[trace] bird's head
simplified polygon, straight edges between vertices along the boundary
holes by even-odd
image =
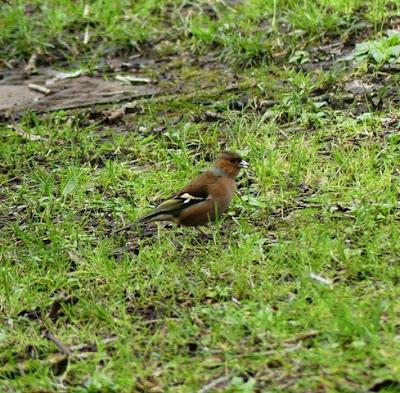
[[[217,172],[219,170],[227,176],[232,178],[236,178],[241,168],[247,168],[248,164],[238,153],[229,151],[221,151],[218,155],[214,164],[213,168],[216,168]]]

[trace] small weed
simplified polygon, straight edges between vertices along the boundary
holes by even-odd
[[[379,66],[385,63],[396,63],[400,61],[400,33],[394,32],[396,33],[391,33],[388,37],[384,37],[377,40],[364,42],[357,44],[355,49],[352,54],[347,58],[350,60],[354,60],[358,63],[366,62],[371,61]]]

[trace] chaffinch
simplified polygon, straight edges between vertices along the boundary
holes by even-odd
[[[171,198],[162,203],[151,212],[135,221],[132,226],[153,221],[170,221],[183,226],[197,226],[206,224],[221,216],[229,206],[236,188],[235,180],[241,168],[245,168],[249,166],[238,153],[227,151],[222,151],[218,155],[212,167],[195,178]]]

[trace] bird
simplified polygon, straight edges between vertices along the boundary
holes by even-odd
[[[236,188],[235,180],[241,169],[249,166],[247,162],[238,153],[230,151],[222,151],[217,156],[212,166],[207,170],[195,178],[173,196],[160,204],[152,211],[133,222],[130,226],[135,226],[155,221],[169,221],[182,226],[200,226],[205,225],[219,218],[228,208],[230,204]]]

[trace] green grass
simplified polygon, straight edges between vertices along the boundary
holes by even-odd
[[[37,48],[63,62],[94,66],[105,56],[132,53],[162,39],[172,45],[149,52],[156,57],[171,51],[195,60],[209,50],[232,67],[226,73],[239,77],[240,88],[232,92],[196,88],[203,79],[223,88],[225,76],[191,63],[178,66],[176,79],[193,87],[195,96],[182,95],[142,101],[144,113],[128,115],[124,126],[90,124],[83,113],[63,111],[42,116],[27,112],[18,123],[25,131],[48,139],[34,141],[21,137],[4,123],[0,127],[0,392],[195,392],[218,380],[211,392],[398,392],[400,384],[400,280],[399,137],[398,75],[385,75],[384,107],[375,107],[365,96],[358,100],[364,107],[342,101],[344,82],[357,79],[381,84],[381,74],[368,62],[354,69],[348,62],[342,68],[306,73],[287,63],[293,51],[312,48],[348,36],[355,22],[369,23],[368,41],[383,36],[385,19],[399,8],[389,1],[276,1],[275,25],[268,26],[274,14],[274,2],[255,1],[238,3],[183,2],[93,2],[89,18],[92,41],[84,47],[75,30],[89,23],[82,15],[85,2],[29,2],[39,9],[31,16],[23,14],[24,2],[3,6],[0,11],[0,45],[4,59],[27,58]],[[238,178],[238,192],[226,217],[203,230],[151,224],[141,233],[131,230],[115,234],[114,230],[138,217],[209,165],[209,161],[223,148],[241,151],[252,167]],[[67,364],[56,345],[44,335],[45,328],[74,351]],[[231,100],[248,95],[250,104],[240,111],[228,109]],[[62,303],[57,318],[49,314],[57,298],[73,298]],[[207,111],[217,111],[223,119],[211,123],[201,116]],[[332,100],[314,100],[322,91],[334,94]],[[259,102],[273,98],[279,103],[264,109]],[[284,59],[276,60],[274,53],[284,48]],[[282,22],[289,24],[289,33],[282,34]],[[304,33],[289,34],[301,28]],[[160,72],[157,66],[148,71]]]
[[[271,61],[275,54],[285,52],[290,53],[309,44],[323,42],[333,36],[348,40],[349,32],[368,29],[379,35],[388,21],[400,12],[399,3],[386,0],[324,0],[317,1],[305,0],[300,2],[292,0],[251,0],[230,5],[229,1],[219,2],[176,0],[142,0],[134,2],[126,0],[108,1],[94,1],[90,3],[89,11],[85,16],[85,1],[48,0],[44,1],[34,0],[28,3],[20,0],[3,5],[0,10],[0,58],[11,59],[27,58],[34,52],[40,53],[44,62],[65,60],[72,64],[80,64],[94,66],[105,56],[143,52],[155,52],[162,55],[185,51],[201,53],[217,50],[220,58],[233,64],[246,65]],[[84,35],[88,28],[89,42],[84,44]]]

